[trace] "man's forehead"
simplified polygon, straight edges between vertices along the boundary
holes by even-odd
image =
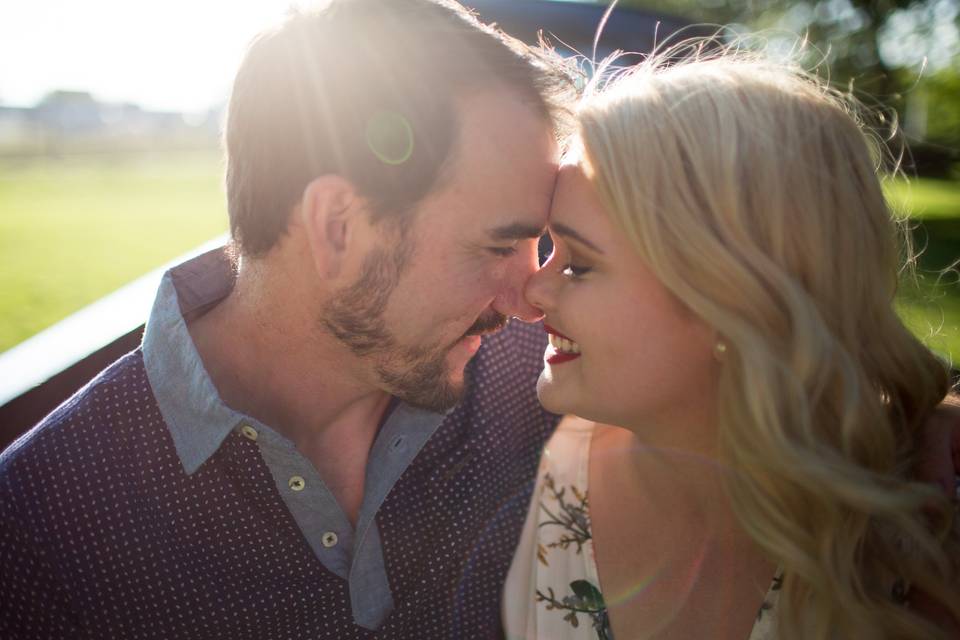
[[[458,223],[468,233],[480,232],[495,242],[539,237],[547,222],[560,155],[550,122],[511,93],[487,91],[473,95],[471,100],[462,104],[460,136],[452,165],[452,179],[446,193],[449,203],[463,213]]]

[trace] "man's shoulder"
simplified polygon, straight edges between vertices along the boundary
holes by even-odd
[[[82,457],[83,452],[95,449],[107,456],[111,447],[120,445],[123,440],[112,437],[114,429],[136,427],[156,405],[144,370],[141,350],[136,349],[114,362],[27,432],[0,454],[0,479],[16,472],[17,467],[52,464],[58,452],[70,450],[72,459]]]

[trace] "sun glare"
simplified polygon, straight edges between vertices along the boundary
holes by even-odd
[[[194,112],[203,111],[222,102],[227,95],[232,75],[248,42],[262,27],[278,20],[293,3],[289,0],[261,0],[247,4],[223,0],[170,0],[160,3],[137,0],[91,0],[81,3],[70,0],[18,1],[0,3],[0,105],[31,106],[51,91],[59,89],[85,91],[105,102],[131,102],[149,109]]]

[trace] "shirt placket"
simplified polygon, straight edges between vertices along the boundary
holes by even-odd
[[[353,527],[310,461],[297,451],[293,444],[266,427],[252,422],[246,422],[239,426],[240,434],[258,444],[261,455],[271,474],[278,492],[318,560],[329,570],[346,581],[349,575],[354,533]]]

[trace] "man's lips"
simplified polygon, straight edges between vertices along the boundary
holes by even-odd
[[[464,335],[459,338],[450,348],[463,344],[479,344],[480,337],[496,334],[507,326],[509,319],[504,315],[494,312],[477,320]]]
[[[458,341],[457,346],[462,346],[470,353],[471,357],[478,351],[482,342],[480,335],[472,335],[470,336],[465,336]]]
[[[465,336],[482,335],[486,335],[498,332],[508,324],[509,320],[506,316],[498,312],[493,311],[477,319],[473,325],[466,331]]]

